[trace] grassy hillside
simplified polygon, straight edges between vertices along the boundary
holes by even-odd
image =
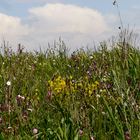
[[[61,41],[58,50],[54,49],[50,49],[46,52],[34,52],[36,53],[23,52],[21,48],[15,53],[5,47],[3,52],[0,55],[0,140],[28,140],[32,139],[45,140],[111,140],[140,140],[140,51],[133,46],[127,41],[124,39],[116,42],[109,46],[107,43],[101,43],[98,50],[94,51],[89,51],[79,50],[71,54],[68,54],[64,44]]]

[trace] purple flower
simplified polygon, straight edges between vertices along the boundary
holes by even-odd
[[[48,91],[47,98],[47,100],[51,100],[52,96],[52,92],[50,91]]]

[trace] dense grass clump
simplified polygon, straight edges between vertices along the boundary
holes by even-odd
[[[100,45],[98,50],[90,51],[79,50],[71,54],[67,54],[67,51],[62,41],[58,50],[52,49],[45,52],[36,52],[34,53],[24,52],[19,48],[18,52],[14,53],[6,48],[4,50],[0,55],[0,140],[27,140],[31,139],[50,140],[111,140],[140,140],[140,51],[124,40],[113,44],[112,49],[106,49],[109,47],[106,42]]]

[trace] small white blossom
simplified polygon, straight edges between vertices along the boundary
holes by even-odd
[[[6,129],[10,129],[9,130],[13,128],[10,126]]]
[[[95,140],[93,136],[92,137],[91,135],[90,140]]]
[[[21,98],[21,95],[17,95],[18,98]]]
[[[21,94],[17,95],[17,99],[20,100],[18,99],[25,100],[25,97],[20,95]]]
[[[93,56],[90,56],[90,59],[93,59]]]
[[[11,84],[10,80],[9,82],[8,80],[6,84],[8,85],[6,86],[8,86],[12,85]]]
[[[33,130],[33,134],[37,134],[38,133],[38,129],[34,128]]]
[[[23,96],[20,97],[22,98],[20,99],[25,100],[25,97]]]
[[[98,94],[95,96],[98,98],[100,98],[100,95]]]
[[[34,111],[30,108],[26,109],[31,112]]]
[[[103,112],[101,113],[104,115],[107,113]]]
[[[122,92],[121,96],[122,94],[122,98],[124,98],[124,94]]]

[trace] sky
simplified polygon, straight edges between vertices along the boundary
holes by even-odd
[[[52,44],[60,38],[64,41],[69,48],[73,50],[83,47],[90,47],[94,46],[94,43],[103,41],[108,39],[115,35],[119,32],[120,20],[118,15],[118,11],[117,7],[113,5],[113,0],[0,0],[0,38],[1,44],[5,40],[15,49],[19,43],[23,45],[27,50],[37,50],[41,47],[45,49],[48,47],[48,43]],[[122,21],[125,28],[133,29],[135,33],[140,34],[140,0],[117,0]]]

